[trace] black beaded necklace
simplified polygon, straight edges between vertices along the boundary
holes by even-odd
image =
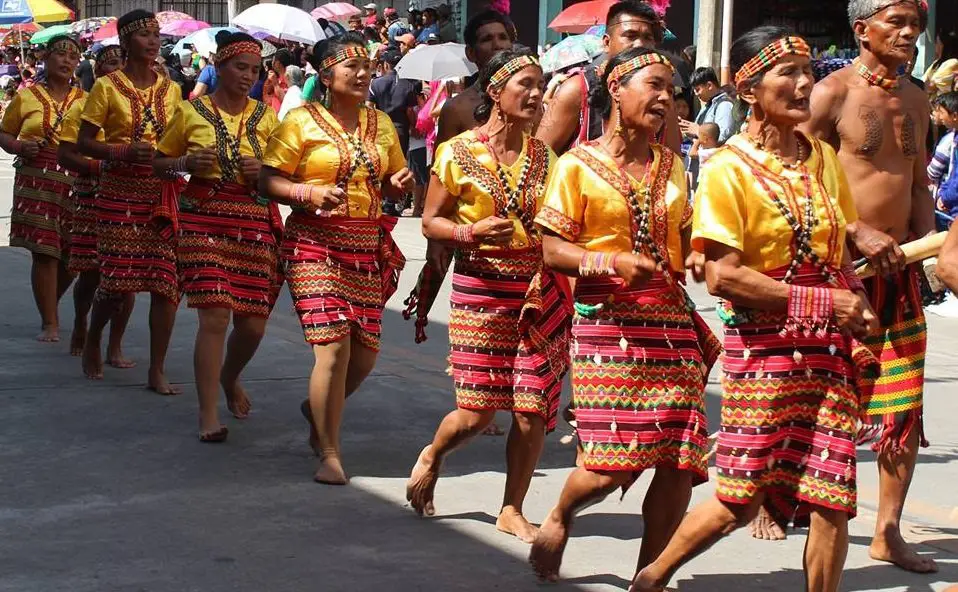
[[[628,192],[626,196],[634,222],[633,253],[642,254],[643,247],[656,263],[663,266],[667,265],[667,260],[659,250],[652,236],[651,224],[653,195],[651,189],[651,181],[654,158],[654,151],[650,145],[642,178],[639,182],[640,189],[637,191],[631,177],[623,167],[619,166],[608,147],[601,144],[597,144],[609,157],[614,164],[623,186]]]
[[[497,212],[497,216],[507,218],[510,213],[514,213],[528,234],[534,230],[534,220],[535,212],[524,206],[527,186],[529,182],[529,176],[532,160],[527,148],[516,182],[515,190],[511,188],[505,168],[501,163],[491,143],[488,135],[477,130],[476,137],[484,145],[494,161],[498,184],[505,198],[502,205],[502,210]]]

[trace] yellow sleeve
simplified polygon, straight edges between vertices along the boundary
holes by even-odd
[[[578,158],[570,154],[559,157],[552,169],[548,185],[546,186],[544,202],[535,220],[536,224],[553,232],[568,241],[575,242],[581,232],[585,213],[586,201],[583,197],[580,186]]]
[[[2,121],[0,121],[0,131],[10,134],[16,137],[18,136],[22,125],[21,108],[22,100],[21,93],[17,93],[4,111]]]
[[[187,103],[183,103],[174,111],[173,115],[165,127],[164,134],[156,146],[157,151],[169,157],[179,157],[187,154],[188,140],[187,111],[193,108]]]
[[[63,119],[61,124],[59,142],[75,143],[77,142],[80,119],[84,105],[83,99],[77,101],[72,105]]]
[[[391,120],[385,113],[378,112],[379,126],[386,126],[387,132],[387,167],[385,171],[385,176],[387,178],[406,167],[406,157],[403,153],[398,134]]]
[[[90,123],[102,129],[106,122],[109,113],[108,78],[99,78],[95,83],[87,98],[82,115],[82,120]]]
[[[267,138],[275,131],[279,124],[279,120],[276,112],[272,109],[267,107],[261,120],[259,125],[259,129],[262,130]]]
[[[304,132],[307,122],[311,118],[303,106],[290,111],[274,130],[270,137],[264,153],[263,164],[291,176],[295,173],[303,157],[305,146],[305,136]]]
[[[744,251],[746,217],[745,194],[733,162],[719,154],[714,155],[700,174],[699,184],[695,196],[695,203],[693,219],[692,248],[703,253],[705,240],[717,242],[740,251]]]
[[[433,175],[435,175],[450,194],[456,197],[461,195],[462,188],[459,182],[464,175],[460,167],[456,164],[452,147],[452,142],[459,141],[456,137],[439,146],[434,157],[434,162],[431,170]]]

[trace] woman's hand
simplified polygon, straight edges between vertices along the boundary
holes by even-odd
[[[253,157],[247,156],[241,156],[240,161],[240,169],[243,176],[248,184],[255,184],[260,172],[262,165],[260,161]]]
[[[495,216],[490,216],[474,224],[473,231],[473,237],[479,242],[487,244],[502,246],[508,245],[511,242],[515,229],[513,221]]]
[[[310,192],[310,202],[319,210],[330,211],[335,209],[345,201],[346,195],[344,190],[334,185],[329,187],[314,187]]]
[[[129,162],[139,164],[151,164],[154,157],[154,148],[151,144],[144,142],[134,142],[129,145],[126,156],[126,160]]]
[[[869,304],[862,294],[842,289],[832,289],[834,317],[837,325],[843,332],[847,332],[857,339],[862,340],[877,328],[877,319]]]
[[[615,271],[617,276],[624,280],[627,286],[631,288],[639,287],[648,281],[657,270],[658,266],[652,259],[644,255],[639,255],[632,253],[620,252],[615,261]]]
[[[685,262],[685,266],[687,270],[691,271],[693,279],[696,283],[701,283],[705,281],[705,255],[696,251],[691,251],[687,257]]]
[[[21,141],[19,146],[18,155],[27,160],[35,158],[38,154],[40,150],[40,147],[38,142],[31,140],[27,140],[25,141]]]
[[[394,190],[400,193],[404,194],[412,192],[415,187],[415,178],[411,171],[405,167],[400,170],[391,176],[390,183]]]
[[[203,149],[189,155],[187,159],[187,168],[189,173],[197,173],[210,171],[217,159],[217,153],[210,149]]]

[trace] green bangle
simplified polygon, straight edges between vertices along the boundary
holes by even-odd
[[[580,316],[586,318],[593,318],[598,315],[599,312],[603,310],[605,304],[601,303],[591,305],[579,302],[574,302],[574,311]]]

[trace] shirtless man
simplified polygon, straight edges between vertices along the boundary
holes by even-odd
[[[805,130],[833,144],[845,171],[855,199],[860,221],[847,226],[852,251],[870,260],[882,276],[865,281],[872,307],[880,319],[881,331],[866,340],[866,345],[881,358],[883,369],[881,381],[864,384],[862,396],[867,403],[867,414],[876,421],[878,464],[880,488],[876,530],[869,552],[873,559],[890,562],[910,571],[925,573],[938,571],[934,561],[917,555],[903,540],[900,530],[901,515],[923,437],[921,419],[925,340],[925,326],[916,274],[921,272],[920,264],[906,267],[900,243],[935,232],[933,202],[927,189],[925,141],[929,119],[927,95],[905,77],[897,75],[915,55],[916,42],[926,24],[927,12],[922,0],[851,0],[848,7],[849,19],[861,49],[860,59],[817,83],[811,96],[812,117]],[[919,349],[914,349],[917,334]]]
[[[537,128],[536,137],[542,140],[560,155],[583,140],[592,140],[602,135],[603,128],[600,115],[590,108],[584,95],[590,86],[599,82],[599,76],[591,65],[561,83],[552,96],[542,120]],[[623,0],[611,6],[606,18],[606,32],[603,38],[606,55],[610,57],[632,47],[642,47],[653,49],[663,40],[664,28],[662,20],[648,4],[637,0]],[[677,115],[672,111],[667,119],[664,132],[665,144],[675,152],[679,152],[681,141]]]

